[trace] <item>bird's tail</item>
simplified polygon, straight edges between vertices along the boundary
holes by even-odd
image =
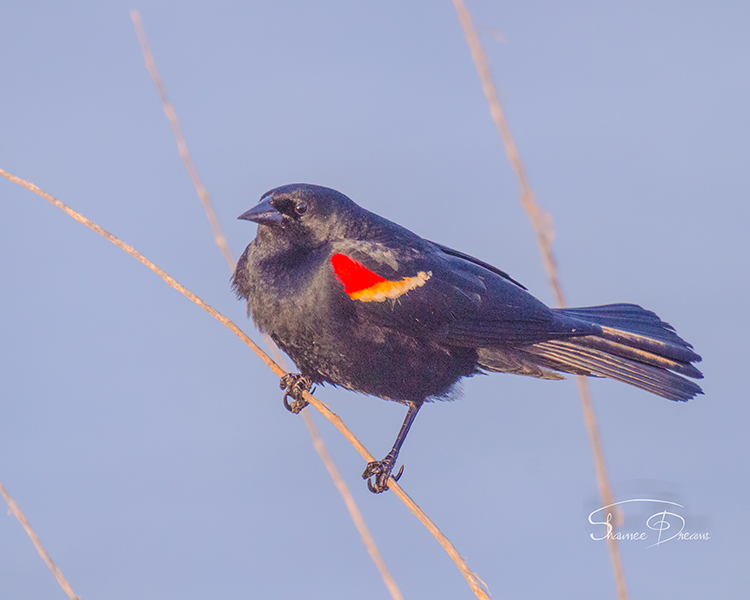
[[[601,334],[555,339],[537,343],[519,349],[540,367],[575,374],[601,376],[627,383],[671,400],[686,401],[703,392],[699,386],[685,377],[700,379],[704,376],[693,364],[702,358],[692,350],[692,346],[677,335],[674,329],[652,312],[632,304],[613,304],[586,308],[554,309],[560,316],[599,326]]]

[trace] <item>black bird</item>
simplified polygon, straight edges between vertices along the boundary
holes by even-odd
[[[388,489],[388,480],[407,433],[424,401],[447,398],[460,378],[484,372],[505,372],[547,379],[563,379],[559,372],[612,378],[672,400],[685,401],[703,392],[698,385],[682,376],[702,378],[701,372],[691,364],[702,360],[672,328],[653,313],[631,303],[566,309],[550,309],[502,270],[463,253],[425,239],[392,222],[363,209],[337,190],[306,184],[291,184],[266,192],[258,205],[238,217],[258,223],[258,233],[239,259],[232,282],[238,295],[245,298],[255,324],[291,357],[301,373],[282,377],[285,407],[297,414],[306,404],[301,393],[317,383],[328,383],[408,405],[408,413],[392,448],[383,460],[369,463],[363,475],[374,493]]]

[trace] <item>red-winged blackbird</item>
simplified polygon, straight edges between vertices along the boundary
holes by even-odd
[[[301,393],[315,383],[329,383],[408,405],[408,413],[390,453],[382,460],[369,463],[363,475],[372,491],[384,492],[402,444],[423,402],[447,397],[460,378],[484,372],[506,372],[546,379],[563,379],[557,372],[608,377],[673,400],[687,400],[703,392],[697,384],[682,377],[703,378],[691,363],[702,360],[658,315],[630,303],[581,308],[550,309],[501,270],[461,252],[424,239],[394,223],[365,210],[336,190],[305,184],[291,184],[264,193],[259,204],[239,217],[259,224],[257,235],[238,261],[232,282],[239,296],[246,298],[255,325],[289,355],[301,372],[281,378],[285,405],[296,414],[306,405]]]

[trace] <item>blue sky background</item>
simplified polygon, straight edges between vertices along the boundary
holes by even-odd
[[[131,244],[258,339],[229,286],[229,271],[215,246],[144,64],[127,11],[139,8],[160,70],[235,257],[255,235],[255,225],[234,220],[270,188],[298,180],[337,188],[363,206],[431,238],[502,267],[548,304],[552,301],[530,226],[518,203],[518,188],[493,125],[451,2],[116,2],[4,3],[0,23],[0,167],[35,183]],[[652,548],[634,540],[620,545],[631,598],[743,598],[750,583],[747,371],[750,159],[750,5],[743,2],[468,2],[537,199],[553,215],[560,275],[571,306],[633,301],[659,313],[703,354],[705,396],[679,405],[617,383],[594,380],[591,388],[616,498],[656,498],[681,503],[689,531],[710,533],[710,541],[675,542]],[[234,336],[124,253],[19,186],[0,180],[0,480],[19,504],[81,598],[385,598],[386,591],[299,419],[283,410],[277,379]],[[465,381],[463,399],[422,410],[403,450],[405,488],[445,532],[497,598],[615,597],[608,555],[586,518],[600,504],[575,384],[497,375]],[[328,423],[313,415],[406,598],[470,598],[471,592],[442,549],[393,495],[372,496],[360,478],[365,463]],[[64,597],[13,516],[0,517],[0,598]],[[378,457],[387,453],[404,416],[403,406],[324,387],[318,393]],[[642,530],[646,508],[625,513],[634,531]]]

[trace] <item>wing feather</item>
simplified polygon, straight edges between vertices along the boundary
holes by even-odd
[[[402,287],[405,291],[397,296],[376,302],[368,302],[352,298],[361,320],[411,333],[416,338],[428,338],[452,346],[475,348],[539,342],[552,338],[599,333],[601,328],[567,316],[555,313],[502,271],[469,256],[437,244],[423,241],[420,246],[411,246],[407,252],[381,243],[337,245],[333,254],[343,254],[356,261],[376,276],[394,284],[419,278],[419,285]]]

